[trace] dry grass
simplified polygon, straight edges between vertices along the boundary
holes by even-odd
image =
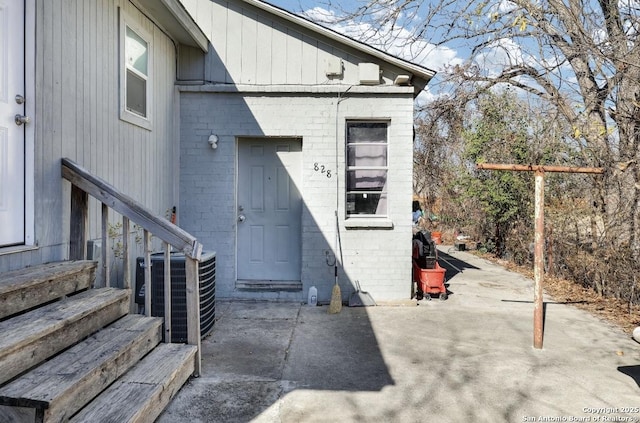
[[[544,275],[544,291],[556,301],[569,303],[621,328],[626,333],[630,335],[635,327],[640,326],[640,306],[614,298],[606,297],[597,294],[593,289],[585,287],[565,279]],[[497,259],[491,255],[477,253],[483,257],[512,271],[533,279],[533,269],[529,267],[519,266],[507,261]]]

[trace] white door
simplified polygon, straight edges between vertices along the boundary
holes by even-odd
[[[238,197],[237,252],[238,280],[254,281],[300,281],[301,265],[301,223],[302,203],[300,187],[301,175],[302,146],[300,140],[290,139],[253,139],[238,141]]]
[[[25,80],[24,63],[25,52],[24,47],[24,2],[20,0],[0,0],[0,165],[0,246],[24,244],[25,240],[25,124],[20,119],[25,113],[24,97]]]

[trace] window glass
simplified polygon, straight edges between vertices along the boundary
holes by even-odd
[[[127,110],[135,113],[141,116],[146,116],[146,81],[128,69],[126,81],[127,86],[126,95]]]
[[[373,191],[382,191],[386,184],[387,170],[348,170],[347,175],[348,180],[347,184],[350,190]]]
[[[126,70],[126,109],[143,117],[147,117],[147,93],[148,43],[128,26],[126,28],[125,50]]]
[[[145,76],[148,74],[147,71],[148,43],[131,29],[131,28],[127,26],[126,31],[126,58],[127,66],[133,68]]]
[[[119,91],[119,105],[120,119],[148,130],[152,130],[153,94],[153,42],[152,35],[145,26],[145,22],[141,22],[121,10],[119,16],[120,21],[119,34],[119,62],[120,66]]]
[[[348,151],[347,155],[348,159],[348,166],[387,166],[387,149],[386,145],[374,144],[355,144],[348,146]]]
[[[349,143],[366,142],[380,142],[387,143],[387,123],[383,122],[352,122],[348,124],[347,137]]]
[[[358,215],[363,216],[370,215],[383,216],[387,214],[387,195],[386,188],[387,184],[388,164],[388,122],[374,122],[370,121],[356,122],[347,122],[347,149],[346,154],[347,158],[346,181],[346,211],[348,216]]]
[[[352,215],[367,215],[386,214],[387,204],[386,194],[356,193],[347,194],[347,214]]]

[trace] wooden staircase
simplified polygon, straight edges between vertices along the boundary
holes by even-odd
[[[96,263],[91,261],[71,261],[36,266],[0,275],[0,423],[25,422],[85,422],[96,423],[153,422],[192,374],[196,365],[197,345],[162,344],[162,318],[129,314],[131,290],[115,288],[91,288],[95,275]]]

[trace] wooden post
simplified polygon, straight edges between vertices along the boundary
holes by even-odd
[[[580,173],[603,174],[603,168],[555,166],[527,165],[503,164],[477,164],[477,169],[488,170],[521,171],[530,171],[535,172],[535,230],[534,263],[534,339],[533,346],[537,349],[542,349],[543,345],[544,310],[543,293],[544,259],[544,173],[549,172],[572,173]]]
[[[536,169],[535,176],[535,203],[534,207],[535,225],[535,235],[534,240],[535,244],[534,251],[534,348],[541,350],[543,342],[543,320],[544,316],[543,291],[542,285],[544,270],[544,172]]]
[[[172,343],[172,328],[171,324],[172,308],[172,292],[171,269],[171,263],[170,248],[169,243],[163,242],[164,258],[164,318],[165,330],[164,335],[165,343]]]
[[[145,294],[145,314],[147,317],[151,317],[152,297],[152,291],[151,268],[152,264],[151,259],[151,233],[144,229],[143,236],[144,260],[144,280],[145,286],[144,290]]]
[[[87,257],[88,220],[88,194],[83,190],[72,184],[71,187],[70,234],[70,245],[69,256],[70,260],[85,260]]]
[[[110,248],[109,241],[109,222],[108,224],[109,216],[109,208],[106,203],[102,203],[102,252],[102,287],[110,287],[110,256],[109,252]]]
[[[546,239],[547,243],[546,245],[547,271],[546,273],[550,276],[554,275],[553,247],[553,226],[549,224],[548,231],[548,238]]]
[[[123,269],[124,273],[123,288],[126,289],[131,289],[131,271],[130,266],[129,247],[130,225],[130,220],[125,216],[123,216],[122,221],[122,239]]]
[[[188,256],[185,256],[186,282],[187,319],[187,344],[196,345],[197,349],[194,376],[199,376],[201,371],[201,340],[200,335],[201,331],[200,324],[200,310],[199,287],[199,272],[198,261]]]

